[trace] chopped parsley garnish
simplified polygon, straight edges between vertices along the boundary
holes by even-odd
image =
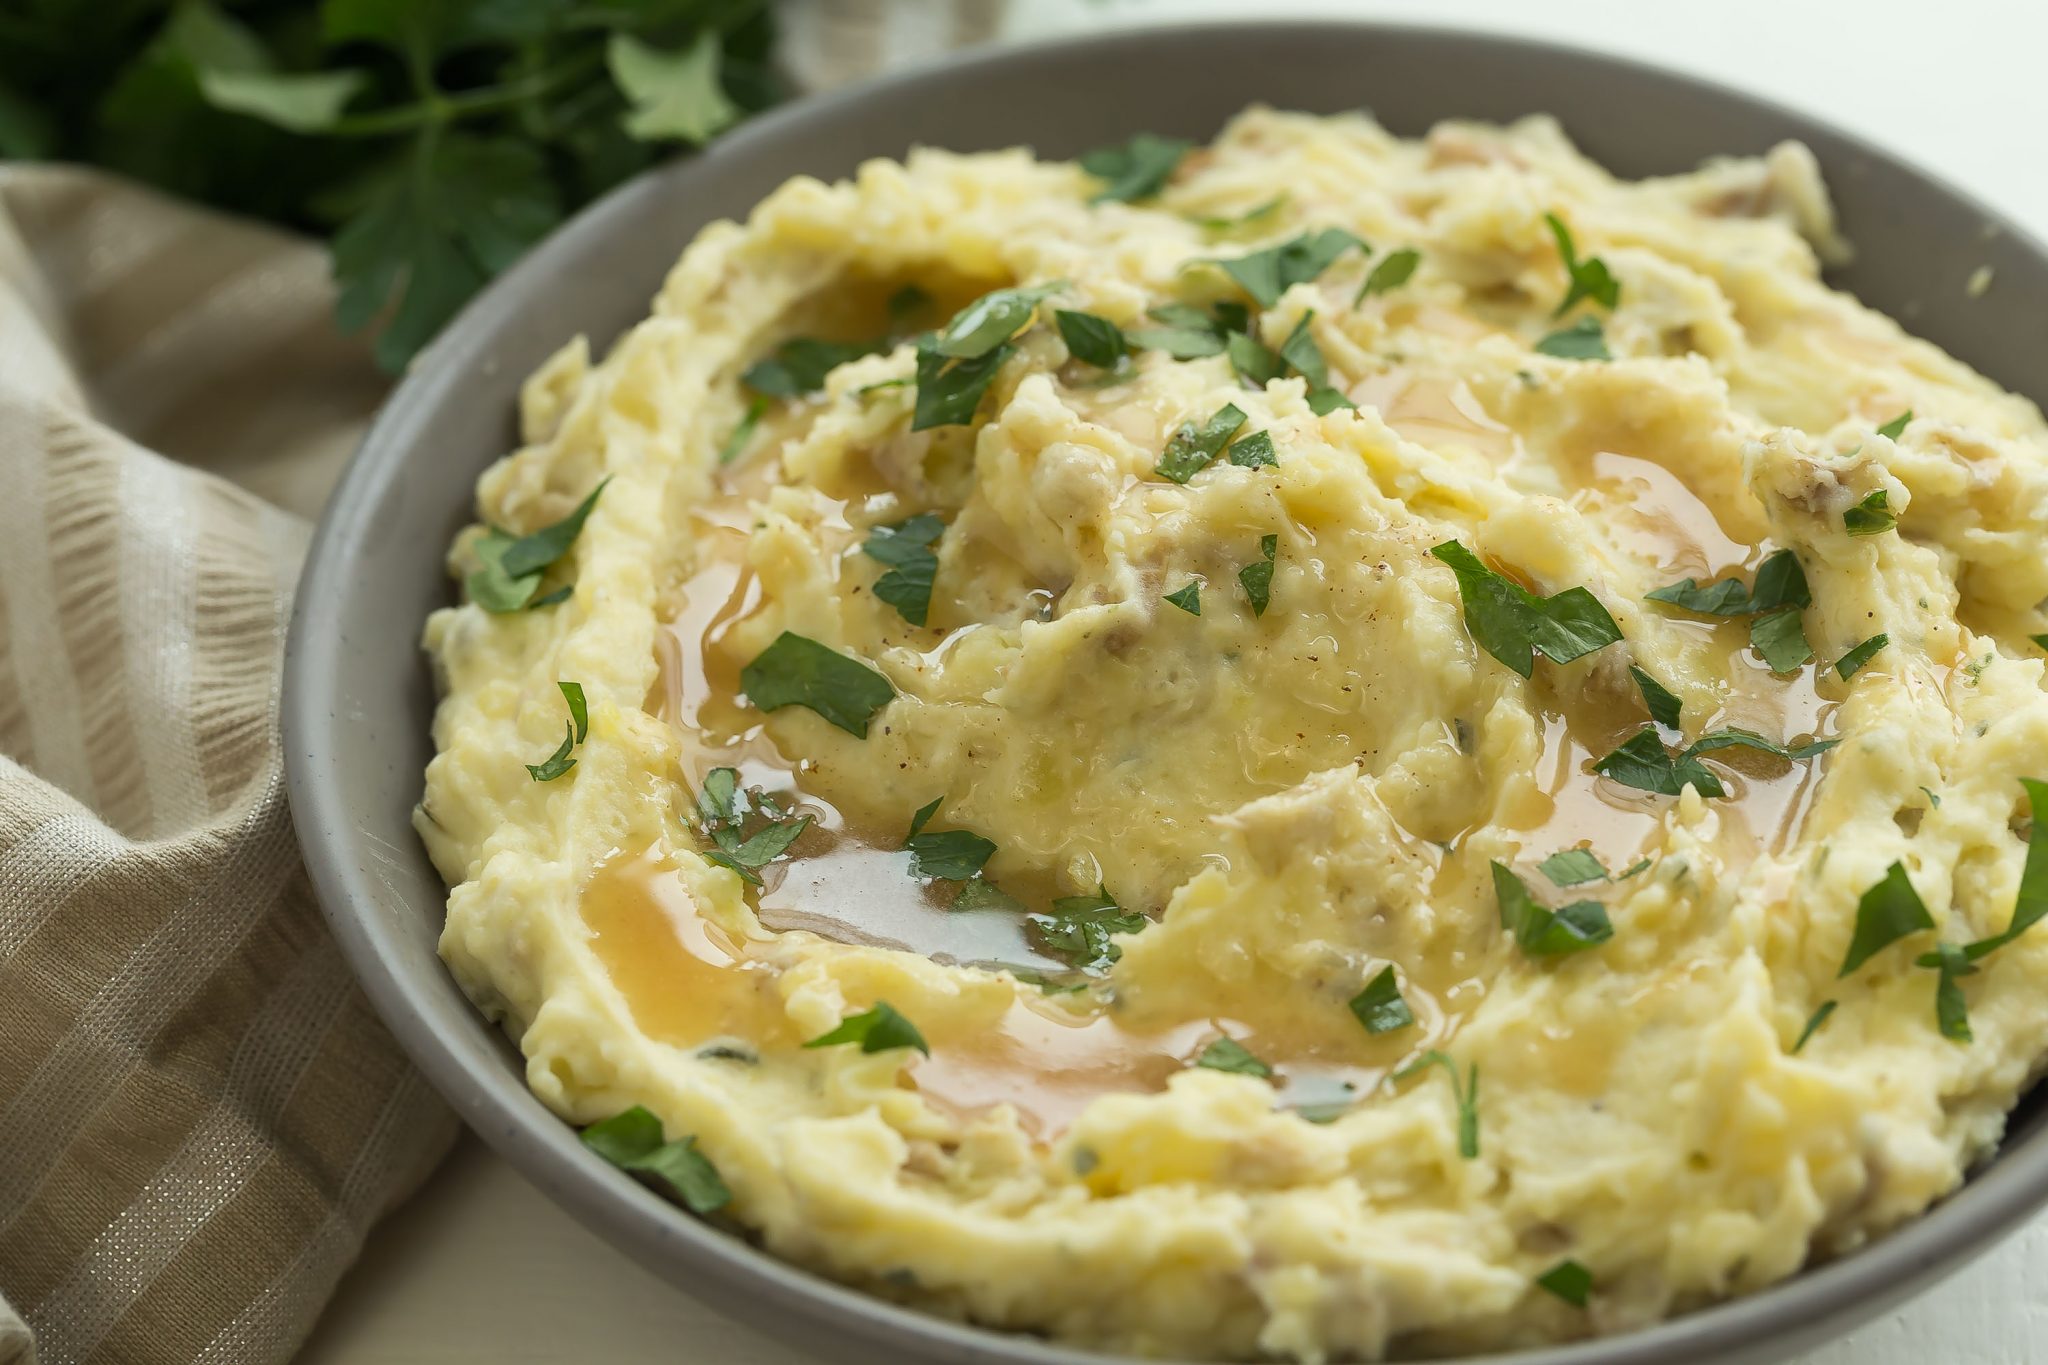
[[[1697,760],[1699,755],[1731,747],[1745,747],[1790,761],[1803,761],[1835,747],[1840,740],[1820,740],[1799,746],[1785,747],[1751,731],[1733,727],[1704,735],[1683,751],[1668,751],[1654,728],[1645,728],[1593,765],[1594,770],[1622,784],[1656,794],[1679,796],[1687,784],[1695,787],[1703,798],[1725,797],[1727,791],[1716,775]]]
[[[699,790],[697,805],[699,827],[715,846],[701,853],[707,861],[728,868],[753,886],[763,884],[757,872],[783,854],[812,822],[809,816],[791,819],[757,792],[753,810],[767,817],[768,823],[748,837],[744,832],[746,812],[741,807],[737,771],[729,766],[708,771]]]
[[[950,359],[928,346],[919,346],[916,358],[916,393],[911,430],[915,431],[950,425],[972,425],[981,399],[1004,362],[1015,353],[1015,347],[1002,345],[971,359]]]
[[[1619,881],[1626,881],[1651,867],[1651,860],[1645,857],[1640,859],[1618,875],[1614,880]]]
[[[1899,439],[1914,416],[1913,410],[1909,409],[1876,428],[1876,434],[1883,436],[1895,441]]]
[[[1197,225],[1211,231],[1224,232],[1244,227],[1276,211],[1287,202],[1287,194],[1281,193],[1241,213],[1233,215],[1195,215],[1190,218]]]
[[[1211,314],[1191,305],[1175,303],[1148,309],[1148,316],[1165,325],[1155,328],[1134,329],[1125,334],[1132,345],[1148,349],[1161,350],[1179,360],[1196,359],[1223,353],[1230,333],[1244,331],[1249,325],[1249,315],[1240,303],[1218,303]]]
[[[1569,229],[1555,213],[1548,213],[1545,219],[1554,237],[1570,279],[1568,292],[1553,314],[1561,317],[1583,298],[1611,310],[1618,306],[1620,284],[1599,256],[1579,258]]]
[[[1791,1050],[1790,1055],[1797,1055],[1838,1007],[1838,1002],[1831,999],[1822,1002],[1809,1017]]]
[[[1227,404],[1201,423],[1184,423],[1171,438],[1156,467],[1159,476],[1183,485],[1214,460],[1246,420],[1246,414],[1233,404]]]
[[[1197,618],[1202,614],[1199,595],[1201,586],[1199,580],[1193,580],[1178,590],[1164,595],[1163,600]]]
[[[1310,388],[1317,389],[1328,387],[1329,381],[1327,364],[1310,329],[1314,311],[1305,311],[1280,348],[1280,356],[1295,372],[1307,380]]]
[[[1844,512],[1844,526],[1848,535],[1858,537],[1879,534],[1896,526],[1896,518],[1889,508],[1889,494],[1887,489],[1878,489],[1869,493],[1858,503]]]
[[[1588,314],[1582,316],[1568,326],[1552,331],[1541,338],[1533,348],[1538,352],[1558,359],[1611,361],[1613,357],[1607,345],[1603,326],[1597,317]]]
[[[571,755],[574,747],[587,737],[588,729],[587,703],[581,684],[574,682],[558,682],[557,686],[568,705],[570,716],[565,729],[565,737],[560,747],[544,763],[524,765],[533,780],[539,782],[551,781],[564,775],[577,764]]]
[[[1745,588],[1738,579],[1725,579],[1703,587],[1690,577],[1646,594],[1647,599],[1705,615],[1740,616],[1772,612],[1786,607],[1805,608],[1813,605],[1810,590],[1796,555],[1790,549],[1781,549],[1766,557],[1758,567],[1753,588]]]
[[[1448,1076],[1458,1114],[1458,1142],[1461,1156],[1468,1160],[1478,1158],[1480,1148],[1477,1104],[1478,1094],[1478,1074],[1476,1062],[1470,1066],[1465,1076],[1461,1079],[1456,1063],[1443,1051],[1432,1049],[1407,1066],[1393,1073],[1390,1079],[1397,1083],[1434,1066],[1440,1066]]]
[[[863,544],[863,553],[888,567],[873,584],[874,596],[895,607],[906,622],[921,627],[925,625],[939,559],[930,547],[944,531],[944,523],[936,514],[924,513],[895,524],[877,527]]]
[[[1369,1034],[1377,1035],[1400,1030],[1413,1024],[1415,1020],[1412,1011],[1401,994],[1395,969],[1389,965],[1382,968],[1348,1003],[1349,1009]]]
[[[616,1167],[643,1178],[693,1212],[704,1216],[729,1203],[731,1194],[713,1165],[697,1148],[694,1135],[666,1142],[660,1119],[644,1107],[637,1105],[580,1131],[584,1145]]]
[[[1306,402],[1313,413],[1318,416],[1323,416],[1340,409],[1357,409],[1357,405],[1343,392],[1333,387],[1324,387],[1311,390],[1306,396]]]
[[[1537,1285],[1554,1296],[1576,1307],[1583,1308],[1587,1305],[1593,1281],[1590,1272],[1575,1260],[1568,1259],[1561,1262],[1536,1280]]]
[[[720,448],[717,458],[719,465],[730,464],[743,454],[767,408],[767,398],[756,398],[750,404],[740,420],[733,428]]]
[[[1764,659],[1773,673],[1783,674],[1794,672],[1815,656],[1803,632],[1803,618],[1798,608],[1784,608],[1773,612],[1753,617],[1750,623],[1750,644]]]
[[[1251,386],[1260,388],[1273,379],[1281,377],[1285,372],[1285,363],[1279,354],[1248,333],[1234,332],[1227,337],[1225,349],[1234,371],[1243,382]]]
[[[1354,307],[1369,297],[1386,293],[1406,283],[1412,276],[1420,261],[1420,252],[1410,247],[1389,253],[1375,265],[1353,299]]]
[[[960,881],[976,878],[996,849],[996,845],[983,836],[964,830],[928,831],[924,827],[938,810],[942,798],[936,798],[915,814],[905,845],[912,856],[910,874],[915,877]]]
[[[930,1051],[926,1041],[914,1024],[886,1002],[877,1001],[871,1009],[846,1017],[832,1030],[803,1044],[807,1049],[858,1043],[861,1053],[871,1054],[902,1048],[913,1048],[929,1057]]]
[[[808,638],[785,630],[770,646],[741,670],[741,687],[750,702],[765,713],[790,705],[805,706],[838,728],[865,739],[871,717],[896,696],[893,687],[883,675],[864,664]]]
[[[1853,938],[1837,977],[1847,977],[1877,953],[1893,943],[1914,933],[1934,928],[1934,921],[1908,878],[1903,863],[1894,861],[1883,878],[1860,897]]]
[[[1266,1079],[1272,1076],[1272,1069],[1235,1040],[1226,1036],[1217,1038],[1205,1047],[1194,1065],[1199,1067]]]
[[[1491,863],[1501,926],[1512,935],[1523,952],[1532,956],[1560,956],[1588,949],[1612,937],[1613,930],[1602,903],[1588,900],[1574,902],[1553,911],[1537,903],[1523,882],[1509,869],[1497,861]]]
[[[1103,887],[1096,893],[1055,899],[1052,914],[1034,914],[1026,917],[1030,933],[1040,947],[1074,966],[1091,972],[1102,971],[1121,958],[1121,949],[1111,936],[1141,932],[1148,922],[1142,914],[1120,908]]]
[[[950,908],[954,911],[994,910],[1017,912],[1025,908],[1022,903],[982,876],[976,875],[963,883]]]
[[[1277,534],[1267,534],[1261,538],[1260,547],[1262,558],[1239,569],[1238,578],[1256,617],[1262,617],[1269,604],[1278,540]]]
[[[1556,886],[1565,888],[1608,879],[1608,871],[1597,855],[1581,846],[1558,851],[1543,860],[1538,869]]]
[[[1312,281],[1349,248],[1368,249],[1362,240],[1344,229],[1330,228],[1305,233],[1276,246],[1235,258],[1215,262],[1263,307],[1272,308],[1292,285]]]
[[[758,394],[783,398],[799,397],[822,389],[831,371],[844,364],[876,352],[882,344],[876,340],[837,342],[799,336],[781,343],[767,359],[757,362],[741,374],[741,383]]]
[[[1682,714],[1682,700],[1664,686],[1644,669],[1632,664],[1629,670],[1631,677],[1636,683],[1651,716],[1660,725],[1676,730],[1681,728]]]
[[[976,359],[994,352],[1031,321],[1042,300],[1069,286],[1061,279],[1036,285],[1012,287],[991,291],[960,309],[930,344],[938,355],[953,359]]]
[[[1259,431],[1231,443],[1226,452],[1226,460],[1232,465],[1245,468],[1278,466],[1276,449],[1270,433],[1266,431]]]
[[[1114,369],[1129,351],[1130,345],[1121,329],[1107,319],[1091,313],[1063,309],[1055,311],[1055,323],[1071,355],[1075,358],[1102,369]]]
[[[1959,980],[1978,971],[1965,946],[1943,943],[1932,953],[1922,955],[1917,961],[1919,965],[1935,968],[1938,972],[1936,999],[1937,1026],[1942,1035],[1952,1041],[1966,1043],[1974,1038],[1967,1018],[1967,1003]]]
[[[1621,639],[1620,629],[1604,606],[1585,587],[1574,587],[1542,599],[1487,567],[1474,553],[1455,540],[1433,546],[1431,553],[1450,567],[1456,575],[1467,629],[1485,651],[1526,679],[1531,676],[1536,652],[1559,663],[1567,663]]]
[[[1890,643],[1888,633],[1879,633],[1860,643],[1845,654],[1835,663],[1834,667],[1840,678],[1846,681],[1868,663],[1876,654]]]
[[[1124,144],[1094,149],[1077,159],[1082,169],[1108,183],[1091,198],[1091,202],[1117,201],[1126,202],[1152,197],[1162,189],[1193,144],[1185,140],[1139,132]]]
[[[560,560],[567,553],[611,478],[607,475],[566,518],[517,538],[491,527],[472,544],[481,566],[467,577],[466,586],[472,601],[492,613],[508,613],[536,604],[533,599],[544,571]]]

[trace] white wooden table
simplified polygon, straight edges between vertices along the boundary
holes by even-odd
[[[2041,129],[2048,128],[2048,7],[2039,0],[1718,0],[1708,5],[1668,0],[1323,0],[1012,0],[1007,33],[1024,38],[1178,17],[1366,15],[1548,36],[1688,70],[1821,115],[1940,172],[2048,238],[2048,176],[2040,152]],[[473,1138],[464,1141],[418,1199],[376,1231],[301,1358],[303,1365],[396,1365],[680,1362],[684,1365],[818,1365],[674,1291],[575,1224]],[[2028,1365],[2048,1357],[2048,1220],[2042,1220],[1961,1275],[1849,1337],[1804,1358],[1800,1365]],[[903,0],[912,8],[945,0]]]

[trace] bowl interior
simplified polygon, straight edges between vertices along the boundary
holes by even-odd
[[[526,1090],[518,1054],[461,996],[435,954],[445,891],[408,824],[430,753],[432,682],[417,643],[425,615],[452,599],[442,555],[472,513],[475,476],[512,445],[519,382],[561,342],[581,331],[600,348],[641,317],[666,270],[699,226],[746,211],[791,174],[841,177],[862,161],[929,142],[964,151],[1023,145],[1057,158],[1143,130],[1206,138],[1249,101],[1320,113],[1368,108],[1392,130],[1412,137],[1442,118],[1506,119],[1551,112],[1589,156],[1625,178],[1681,171],[1715,155],[1760,153],[1787,137],[1805,141],[1819,158],[1857,257],[1831,279],[2009,388],[2040,398],[2048,324],[2048,259],[2021,233],[1938,183],[1853,139],[1743,96],[1625,62],[1528,42],[1436,30],[1341,24],[1261,24],[1145,31],[989,53],[789,108],[619,190],[542,246],[474,303],[420,360],[378,420],[330,505],[301,583],[286,664],[285,734],[293,810],[311,874],[334,930],[387,1023],[451,1103],[530,1177],[639,1259],[763,1324],[831,1347],[827,1358],[1072,1363],[1088,1357],[922,1317],[814,1278],[686,1217],[595,1160]],[[1871,1249],[1767,1292],[1624,1338],[1515,1356],[1528,1365],[1774,1359],[1888,1305],[2005,1230],[2048,1195],[2048,1143],[2038,1091],[2015,1117],[2005,1148],[1958,1197]],[[1980,266],[1992,266],[1998,287],[1972,299],[1965,283]]]

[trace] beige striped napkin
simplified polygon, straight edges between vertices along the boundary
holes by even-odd
[[[293,1353],[371,1223],[417,1183],[445,1148],[455,1126],[376,1021],[320,922],[291,838],[276,730],[281,647],[308,522],[384,385],[360,348],[333,335],[324,252],[310,244],[193,209],[86,171],[0,168],[0,1297],[0,1362],[279,1361]]]
[[[89,171],[0,165],[0,1365],[284,1362],[296,1351],[372,1222],[412,1190],[446,1148],[455,1126],[374,1018],[323,927],[296,855],[281,779],[277,708],[283,634],[311,520],[385,387],[361,346],[334,335],[325,253],[308,242],[194,209]],[[990,36],[1004,0],[785,0],[786,64],[799,87],[820,88]]]

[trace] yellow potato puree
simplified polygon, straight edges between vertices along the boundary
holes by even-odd
[[[425,636],[445,688],[418,826],[451,889],[442,953],[468,994],[518,1038],[536,1094],[579,1126],[645,1106],[673,1157],[723,1189],[686,1201],[797,1263],[938,1313],[1114,1351],[1222,1359],[1381,1360],[1610,1334],[1769,1284],[1916,1216],[1989,1152],[2048,1043],[2048,931],[2007,936],[2048,906],[2048,853],[2029,877],[2030,777],[2048,777],[2041,604],[2048,598],[2048,433],[2037,410],[1819,281],[1819,258],[1841,250],[1810,155],[1796,146],[1658,181],[1616,182],[1542,119],[1396,139],[1367,119],[1248,111],[1200,150],[1145,139],[1096,166],[925,150],[832,186],[801,178],[694,239],[643,321],[596,364],[575,339],[526,384],[522,447],[489,470],[451,566],[482,599],[435,613]],[[978,956],[949,938],[971,926],[1003,946]]]

